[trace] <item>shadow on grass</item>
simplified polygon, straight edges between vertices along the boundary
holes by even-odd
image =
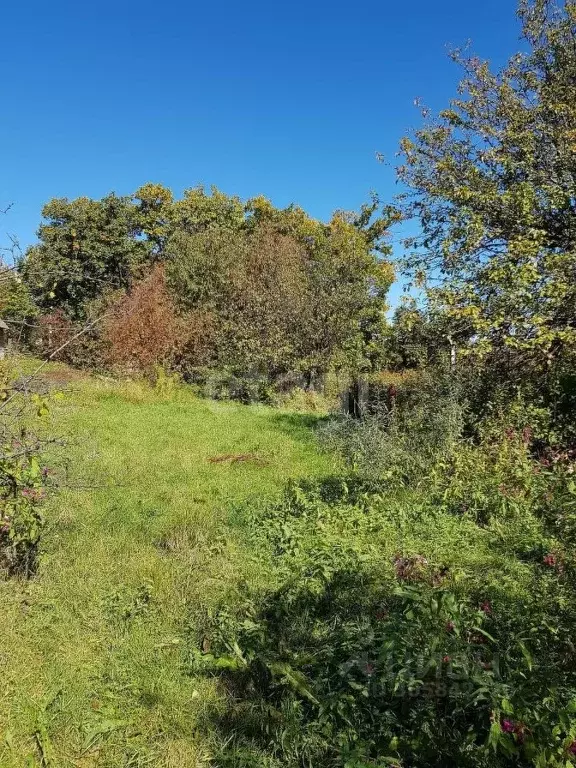
[[[319,415],[308,413],[285,413],[279,412],[272,415],[272,423],[281,431],[290,436],[303,441],[308,442],[314,439],[314,432],[320,425],[325,423],[334,418],[333,416]]]

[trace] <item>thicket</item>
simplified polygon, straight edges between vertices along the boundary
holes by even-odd
[[[443,767],[531,766],[565,768],[576,764],[576,556],[576,486],[574,357],[576,234],[576,4],[539,1],[520,3],[525,49],[496,74],[479,58],[455,53],[466,72],[457,100],[436,117],[424,109],[425,126],[403,142],[404,161],[398,172],[407,189],[400,203],[405,216],[416,216],[421,236],[407,242],[406,267],[425,291],[425,307],[402,306],[382,339],[389,371],[370,377],[375,396],[362,419],[329,419],[320,436],[329,449],[339,452],[348,470],[339,476],[289,488],[279,504],[244,511],[249,538],[267,546],[270,579],[266,585],[238,585],[238,594],[206,618],[201,634],[190,636],[190,669],[220,678],[228,705],[214,716],[220,737],[217,764],[225,766]]]
[[[240,392],[246,399],[261,398],[299,386],[309,388],[319,386],[328,371],[359,371],[377,367],[385,321],[385,296],[393,276],[385,236],[394,212],[380,210],[376,198],[357,214],[336,213],[327,225],[313,219],[295,205],[280,211],[263,197],[244,202],[215,190],[190,189],[177,201],[164,186],[147,184],[130,197],[110,195],[102,199],[53,200],[44,207],[38,244],[29,249],[19,266],[19,276],[38,315],[27,338],[32,349],[52,353],[64,333],[72,335],[86,323],[103,318],[60,354],[69,363],[96,368],[118,368],[146,374],[160,365],[214,391]]]
[[[42,420],[48,409],[46,398],[29,390],[26,382],[15,379],[14,372],[3,361],[0,366],[0,578],[14,576],[27,578],[34,574],[37,566],[38,549],[44,524],[41,507],[51,480],[51,470],[42,462],[49,443],[54,443],[54,439],[46,434]]]

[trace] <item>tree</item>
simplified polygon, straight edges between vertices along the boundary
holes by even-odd
[[[144,238],[149,254],[149,258],[153,263],[163,259],[165,246],[174,222],[174,204],[172,192],[161,184],[147,183],[138,189],[133,196],[133,200],[136,205],[136,209],[134,213],[135,229],[135,234]]]
[[[560,8],[548,0],[525,1],[519,8],[527,50],[512,57],[502,71],[493,73],[486,62],[458,51],[453,55],[466,71],[456,99],[436,117],[426,116],[424,127],[402,142],[404,160],[398,175],[408,189],[403,201],[405,215],[418,218],[422,234],[407,243],[411,251],[407,265],[418,278],[439,283],[427,293],[432,305],[444,312],[458,332],[465,329],[474,353],[508,363],[501,370],[505,377],[523,379],[531,368],[535,376],[571,359],[576,340],[576,4],[571,0]]]
[[[148,261],[147,244],[136,237],[137,229],[133,207],[128,198],[111,194],[97,201],[83,197],[75,200],[55,199],[43,207],[42,214],[46,220],[38,230],[39,243],[28,250],[20,266],[20,272],[38,306],[45,311],[61,309],[73,319],[81,319],[86,315],[86,304],[108,290],[127,289],[141,272],[143,264]]]
[[[385,321],[386,297],[393,275],[389,264],[379,259],[372,250],[372,243],[358,227],[338,212],[311,246],[309,270],[313,300],[305,343],[305,358],[311,374],[319,374],[334,366],[357,373],[369,364],[368,350],[373,351],[373,342],[381,337]]]
[[[38,309],[31,297],[30,292],[27,286],[23,281],[17,271],[13,268],[0,266],[0,316],[3,320],[10,321],[17,323],[24,323],[29,319],[34,318],[38,313]]]
[[[390,248],[387,238],[390,227],[399,219],[399,212],[389,205],[381,209],[380,200],[373,194],[370,203],[362,206],[360,213],[336,211],[328,225],[312,218],[296,205],[284,209],[277,209],[264,197],[255,198],[247,202],[248,227],[256,227],[266,222],[276,230],[297,240],[306,251],[306,272],[312,298],[308,307],[309,315],[304,323],[305,336],[302,340],[301,365],[311,380],[332,366],[356,372],[378,366],[382,359],[387,294],[395,275],[389,258]]]
[[[147,277],[137,284],[129,294],[118,301],[106,320],[104,326],[104,341],[107,346],[107,356],[109,363],[126,366],[149,374],[155,365],[170,364],[182,345],[184,334],[184,326],[182,320],[176,315],[172,301],[167,290],[163,265],[156,265]]]
[[[192,234],[213,228],[236,230],[244,225],[245,211],[242,201],[236,196],[230,196],[218,190],[215,186],[211,187],[210,195],[206,193],[204,187],[200,185],[194,188],[186,189],[183,198],[174,204],[174,230]]]
[[[251,231],[211,228],[193,234],[179,233],[169,243],[167,264],[170,284],[182,312],[201,311],[213,318],[214,338],[212,365],[219,367],[231,366],[245,373],[252,371],[272,379],[281,373],[297,368],[300,351],[299,345],[306,309],[311,300],[305,272],[305,252],[293,238],[277,233],[265,224]]]
[[[229,219],[224,226],[210,225],[193,233],[177,230],[166,247],[169,283],[183,313],[200,307],[212,315],[218,329],[218,342],[214,351],[214,365],[231,365],[244,372],[257,371],[271,381],[288,373],[302,374],[309,385],[331,367],[357,367],[367,362],[368,345],[374,342],[384,321],[385,295],[391,281],[391,271],[372,251],[371,242],[360,229],[341,215],[336,215],[328,225],[309,217],[296,205],[284,210],[275,209],[264,197],[247,203],[248,217]]]
[[[400,371],[424,368],[431,362],[430,345],[432,341],[441,341],[435,336],[431,340],[430,325],[424,312],[416,306],[415,301],[401,305],[395,310],[392,322],[387,329],[385,347],[385,353],[386,369],[394,371]]]
[[[19,270],[41,310],[51,315],[48,326],[52,331],[56,320],[83,321],[97,307],[106,310],[119,295],[128,294],[116,319],[115,339],[123,338],[119,323],[125,321],[133,331],[144,322],[134,302],[150,302],[150,291],[159,281],[145,282],[158,266],[165,267],[166,287],[177,315],[195,331],[179,349],[179,366],[194,368],[200,365],[235,369],[239,375],[258,375],[271,382],[287,374],[305,377],[309,384],[331,367],[362,368],[376,363],[383,337],[385,297],[394,273],[384,256],[388,251],[385,235],[392,218],[386,213],[378,217],[379,201],[375,198],[357,214],[336,213],[328,224],[315,220],[295,204],[281,210],[261,196],[246,203],[213,187],[208,194],[202,186],[187,190],[181,200],[174,200],[169,189],[149,182],[130,197],[110,195],[102,199],[53,200],[42,210],[46,221],[39,229],[39,243],[28,251]],[[121,359],[119,346],[113,343],[115,359]]]

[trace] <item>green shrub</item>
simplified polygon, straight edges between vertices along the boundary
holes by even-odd
[[[7,575],[30,575],[35,571],[38,546],[43,526],[43,519],[39,508],[44,495],[44,479],[34,447],[23,449],[22,444],[18,441],[8,446],[4,446],[5,454],[0,460],[0,571]],[[24,450],[24,455],[19,455]]]
[[[274,397],[274,405],[294,412],[305,413],[316,413],[326,415],[331,412],[334,412],[337,408],[335,400],[327,397],[318,391],[312,390],[307,390],[300,387],[295,387],[287,393],[283,393],[279,394]]]
[[[504,523],[531,513],[543,487],[537,465],[530,454],[528,441],[510,429],[504,429],[498,437],[488,436],[478,444],[463,440],[458,444],[458,448],[444,459],[438,461],[431,474],[431,492],[435,501],[452,513],[470,515],[478,524],[485,525],[493,519]]]
[[[460,402],[457,379],[438,371],[430,371],[405,380],[404,386],[392,385],[387,401],[373,402],[371,413],[361,420],[345,417],[331,421],[321,430],[320,437],[326,448],[341,454],[352,469],[366,479],[404,485],[417,482],[425,478],[437,462],[452,455],[463,429],[466,407]]]
[[[46,398],[29,392],[26,387],[22,392],[15,388],[13,372],[3,362],[0,366],[0,576],[31,576],[36,569],[38,548],[44,523],[40,509],[49,479],[50,471],[39,463],[45,443],[29,426],[33,421],[47,412]]]
[[[207,618],[202,633],[191,639],[190,664],[195,671],[220,677],[229,703],[219,722],[224,741],[215,764],[243,768],[247,766],[366,768],[370,766],[503,768],[509,766],[571,766],[576,762],[576,667],[574,657],[576,559],[554,536],[541,503],[551,493],[571,504],[574,498],[567,466],[541,469],[528,453],[525,437],[510,433],[498,443],[486,436],[484,445],[467,447],[451,475],[429,478],[437,484],[435,495],[424,500],[419,491],[403,491],[399,497],[376,491],[358,475],[329,478],[319,484],[293,484],[278,505],[245,513],[261,560],[263,539],[268,545],[270,577],[260,588],[239,585],[240,601],[227,603]],[[477,507],[461,510],[461,502],[478,485]]]

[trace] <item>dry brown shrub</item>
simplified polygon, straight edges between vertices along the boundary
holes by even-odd
[[[135,285],[131,292],[118,301],[104,324],[103,335],[107,348],[107,361],[110,366],[150,374],[158,364],[170,368],[179,367],[182,358],[201,366],[207,358],[212,340],[212,322],[210,314],[202,311],[190,312],[185,315],[178,314],[168,289],[163,265],[157,265],[147,277]]]
[[[103,327],[103,334],[108,346],[107,358],[110,365],[133,369],[143,372],[149,372],[157,365],[169,365],[182,342],[183,334],[183,323],[176,313],[166,286],[164,268],[159,264],[145,279],[135,285],[131,292],[120,300],[112,310]]]
[[[74,335],[75,330],[72,321],[67,318],[61,309],[54,310],[54,312],[40,316],[37,322],[37,331],[35,342],[38,351],[45,355],[49,355],[53,353],[68,340]]]
[[[98,368],[102,366],[104,349],[99,327],[97,323],[91,324],[88,320],[84,324],[75,322],[68,318],[62,309],[58,309],[52,312],[39,317],[31,342],[33,350],[42,357],[60,361],[79,368]]]

